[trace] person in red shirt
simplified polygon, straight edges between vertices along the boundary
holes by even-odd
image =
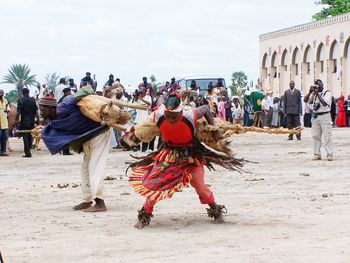
[[[151,114],[150,119],[156,123],[161,132],[163,142],[163,146],[157,151],[147,156],[142,160],[131,164],[132,170],[132,174],[128,180],[136,192],[147,198],[138,215],[138,221],[134,227],[141,229],[150,224],[154,205],[159,201],[166,198],[171,198],[173,194],[189,184],[195,189],[201,203],[209,205],[208,212],[208,216],[213,217],[216,223],[224,223],[223,214],[227,212],[225,206],[216,204],[213,193],[204,182],[204,165],[212,169],[211,161],[220,164],[220,162],[213,161],[215,158],[223,160],[222,158],[228,158],[237,165],[237,160],[233,158],[224,157],[217,154],[208,149],[195,138],[195,133],[197,126],[197,119],[204,117],[210,125],[214,125],[214,120],[209,108],[207,105],[202,106],[194,109],[190,108],[184,108],[179,97],[172,93],[159,108]],[[222,138],[219,133],[215,133],[216,140]],[[133,127],[130,132],[134,132]],[[234,166],[229,167],[234,170]]]
[[[345,104],[344,96],[342,95],[337,102],[338,112],[336,119],[336,126],[339,127],[345,127],[347,126],[346,123]]]
[[[174,92],[179,91],[181,90],[181,86],[177,83],[176,82],[175,77],[172,77],[169,88],[169,93]]]

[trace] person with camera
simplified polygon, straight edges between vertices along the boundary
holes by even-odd
[[[331,161],[333,158],[332,131],[331,117],[330,114],[331,98],[331,94],[329,90],[324,91],[323,84],[321,80],[317,79],[311,87],[308,93],[304,98],[304,102],[310,104],[312,111],[312,133],[314,148],[314,155],[313,160],[321,160],[321,147],[322,135],[324,138],[324,144],[327,155],[327,160]]]
[[[300,122],[300,117],[302,114],[302,105],[301,94],[300,90],[296,89],[295,88],[295,82],[291,80],[289,85],[290,89],[285,91],[283,96],[284,100],[283,106],[284,108],[284,113],[287,121],[287,125],[288,129],[292,129],[297,127],[301,125]],[[296,135],[296,136],[298,140],[301,140],[301,133],[300,133]],[[291,133],[288,137],[288,140],[293,140],[293,136]]]

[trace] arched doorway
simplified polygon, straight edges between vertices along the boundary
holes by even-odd
[[[322,42],[318,45],[316,55],[315,74],[315,79],[320,79],[322,80],[324,84],[326,84],[327,74],[326,76],[327,69],[326,65],[327,57],[326,49],[323,43]]]
[[[300,70],[301,66],[300,67],[301,62],[301,58],[300,53],[301,53],[298,48],[299,47],[296,47],[293,52],[292,55],[291,74],[291,80],[294,80],[295,82],[296,87],[301,87],[301,74]]]
[[[343,95],[347,97],[349,94],[350,96],[350,36],[345,43],[344,47],[343,56],[342,75],[343,94]]]
[[[278,66],[277,57],[277,53],[278,52],[274,51],[271,57],[271,62],[269,70],[269,86],[267,90],[275,92],[274,93],[274,94],[278,93],[278,82],[279,78],[277,70],[277,64]]]
[[[284,49],[283,53],[282,51],[281,62],[279,68],[280,77],[279,86],[279,96],[283,95],[285,90],[288,89],[288,85],[290,81],[290,74],[289,70],[290,64],[290,57],[288,53],[287,49]]]
[[[266,85],[267,87],[269,82],[268,76],[267,59],[267,53],[264,53],[263,57],[261,59],[260,77],[261,84],[263,89],[265,89]]]
[[[309,88],[313,83],[314,79],[314,54],[312,49],[310,45],[306,45],[308,46],[306,47],[303,55],[302,72],[301,89],[305,95],[308,92]]]
[[[339,97],[340,96],[342,87],[341,86],[341,53],[339,44],[335,39],[330,46],[328,65],[328,88],[335,97]]]

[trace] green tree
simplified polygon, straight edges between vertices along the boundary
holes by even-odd
[[[18,91],[16,90],[12,90],[7,93],[5,95],[6,100],[10,103],[17,103],[18,97]]]
[[[243,92],[242,91],[246,89],[248,81],[248,79],[245,73],[241,71],[237,71],[233,73],[232,74],[231,78],[232,84],[228,87],[231,89],[232,95],[238,95]]]
[[[22,91],[24,87],[32,86],[37,84],[36,77],[36,75],[31,75],[31,70],[28,65],[27,65],[16,64],[11,66],[8,73],[3,79],[3,83],[11,84],[15,85],[19,96],[22,96]]]
[[[325,7],[319,12],[311,17],[315,20],[320,20],[326,18],[330,16],[335,16],[350,12],[350,0],[322,0],[316,2],[315,1],[316,5],[324,5]]]
[[[54,90],[58,83],[60,76],[58,73],[54,72],[55,73],[50,73],[44,76],[46,77],[44,77],[46,84],[46,88],[49,90],[54,92]]]

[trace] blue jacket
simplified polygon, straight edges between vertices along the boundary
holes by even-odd
[[[44,142],[52,155],[56,154],[69,144],[73,150],[80,153],[82,150],[82,144],[105,131],[109,127],[103,126],[99,123],[93,121],[83,115],[76,104],[77,102],[77,98],[73,96],[69,96],[61,103],[57,105],[56,112],[56,119],[50,121],[48,125],[44,127],[41,133]]]

